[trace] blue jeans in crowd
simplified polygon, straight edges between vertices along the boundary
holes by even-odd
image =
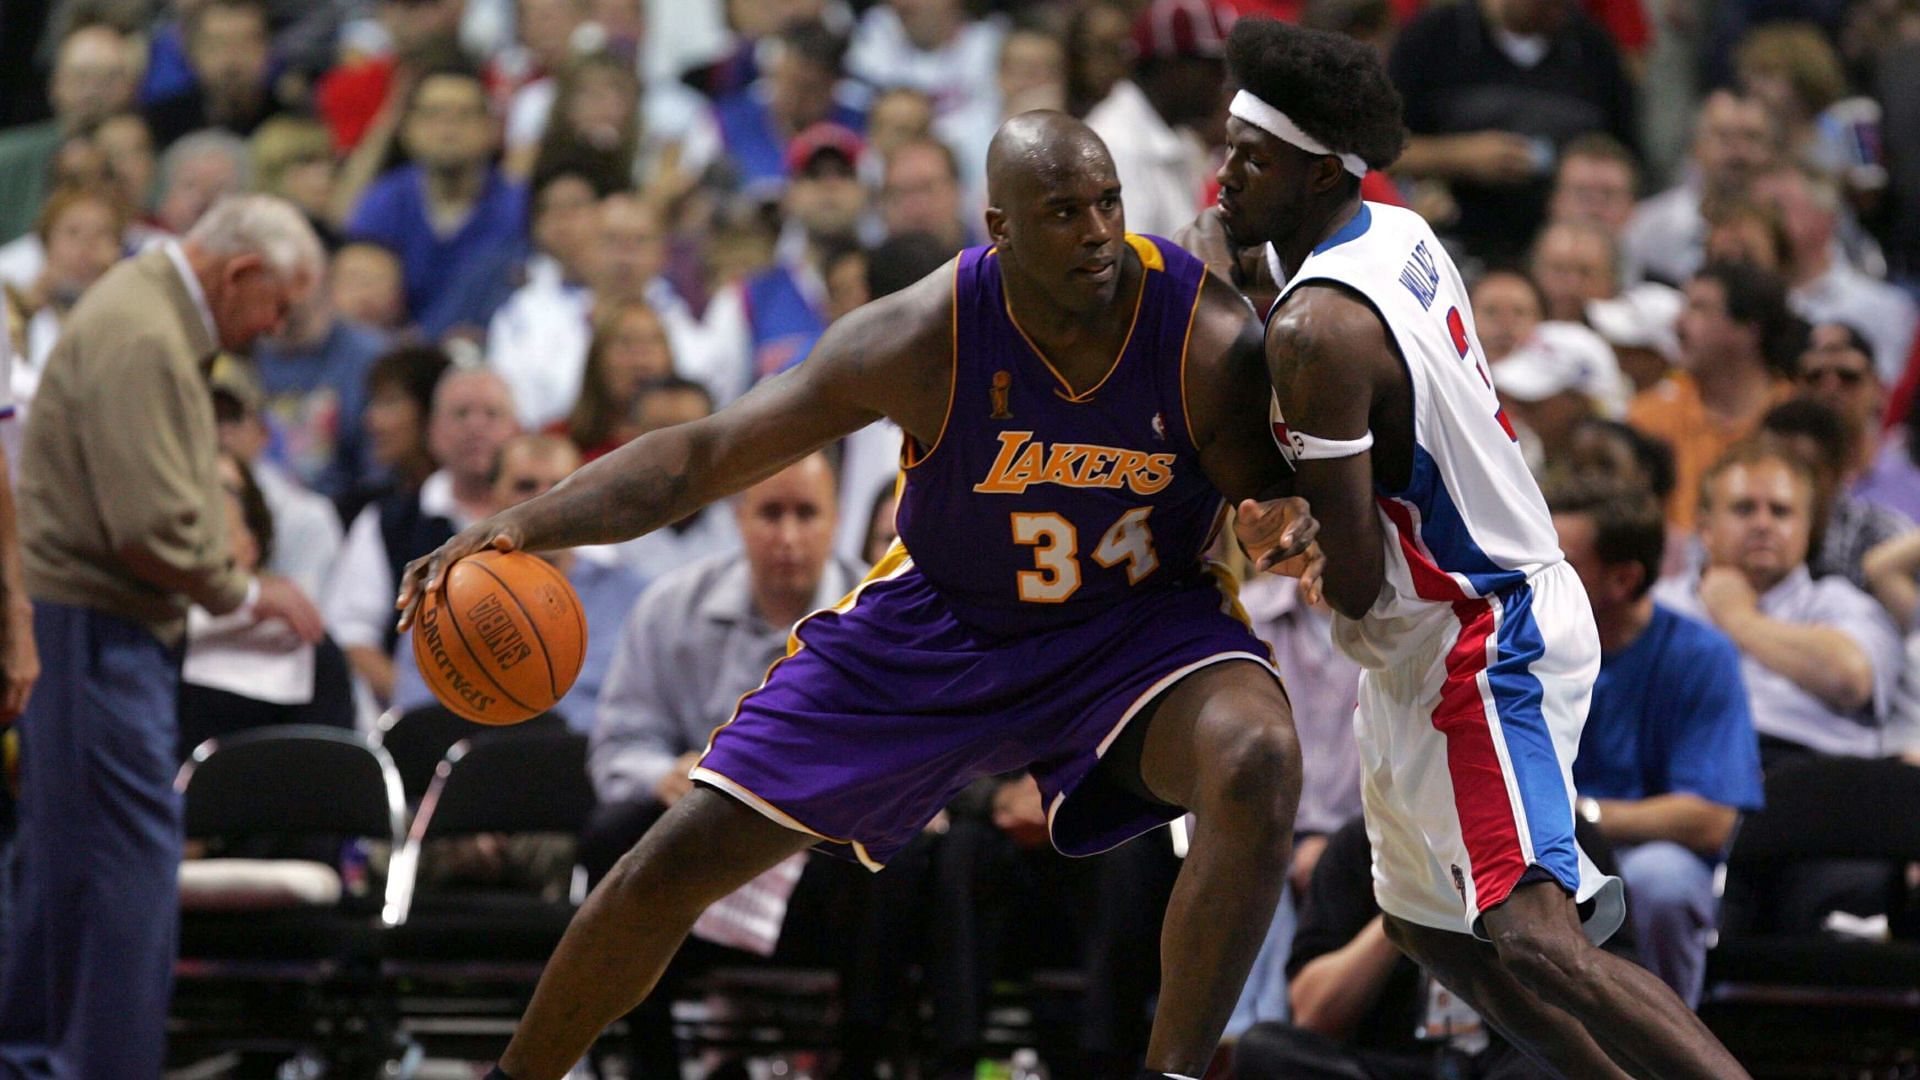
[[[1668,841],[1651,841],[1615,850],[1620,874],[1627,889],[1627,908],[1636,936],[1637,950],[1643,965],[1668,985],[1691,1008],[1697,1008],[1702,993],[1706,955],[1717,920],[1718,901],[1714,893],[1715,866],[1687,848]]]
[[[33,622],[43,671],[19,724],[21,740],[21,793],[11,909],[0,982],[0,1076],[14,1080],[156,1080],[161,1075],[178,921],[178,873],[182,844],[181,803],[175,792],[179,650],[166,647],[145,627],[98,611],[36,601]]]

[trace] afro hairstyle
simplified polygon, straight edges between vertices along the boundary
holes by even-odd
[[[1302,130],[1339,153],[1355,153],[1372,169],[1384,169],[1400,156],[1405,140],[1401,99],[1373,49],[1341,34],[1304,28],[1263,17],[1247,17],[1236,20],[1226,44],[1229,69],[1237,84],[1287,114]]]

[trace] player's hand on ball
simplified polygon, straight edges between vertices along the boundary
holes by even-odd
[[[464,557],[489,548],[503,552],[517,550],[521,543],[520,532],[499,514],[464,529],[432,553],[408,563],[403,574],[396,603],[400,616],[397,627],[400,632],[406,632],[411,626],[427,593],[442,587],[447,569]]]
[[[1267,501],[1243,500],[1237,510],[1235,525],[1236,536],[1243,549],[1253,562],[1256,573],[1273,570],[1293,576],[1303,576],[1315,559],[1294,564],[1294,560],[1317,550],[1313,546],[1319,527],[1306,501],[1296,496]]]

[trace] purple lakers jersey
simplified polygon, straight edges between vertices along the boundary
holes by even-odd
[[[954,377],[949,416],[934,445],[918,453],[909,440],[896,522],[902,542],[914,563],[963,622],[991,634],[1017,635],[1079,622],[1153,590],[1194,583],[1223,511],[1223,499],[1202,472],[1189,428],[1182,383],[1187,348],[1205,265],[1168,240],[1130,234],[1125,238],[1145,268],[1129,336],[1104,380],[1076,395],[1014,320],[1004,292],[996,249],[972,247],[959,257],[954,285]]]

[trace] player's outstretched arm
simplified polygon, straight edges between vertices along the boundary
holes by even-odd
[[[1272,387],[1287,425],[1294,431],[1323,440],[1358,440],[1368,435],[1379,389],[1398,377],[1398,360],[1375,311],[1337,287],[1308,285],[1294,292],[1266,328],[1265,358]],[[1333,457],[1301,457],[1294,462],[1294,493],[1307,500],[1320,524],[1320,545],[1331,554],[1323,571],[1323,589],[1328,602],[1343,615],[1358,620],[1372,607],[1385,580],[1385,559],[1374,495],[1374,480],[1370,452]]]
[[[1292,471],[1275,443],[1268,422],[1269,385],[1260,326],[1247,302],[1228,284],[1211,274],[1205,282],[1189,344],[1184,378],[1187,415],[1203,470],[1216,489],[1235,507],[1258,500],[1270,527],[1260,551],[1248,553],[1262,561],[1261,569],[1278,566],[1309,552],[1319,528],[1306,501],[1294,496]],[[1321,559],[1317,550],[1282,571],[1299,578],[1315,596]]]
[[[421,595],[439,585],[444,569],[460,558],[486,548],[536,551],[621,542],[683,518],[710,503],[746,488],[833,441],[884,416],[893,418],[913,437],[930,446],[938,437],[951,393],[951,290],[952,264],[909,288],[850,313],[824,333],[805,363],[763,382],[731,405],[705,419],[651,432],[581,469],[547,493],[481,521],[406,568],[396,604],[402,630],[409,626]]]

